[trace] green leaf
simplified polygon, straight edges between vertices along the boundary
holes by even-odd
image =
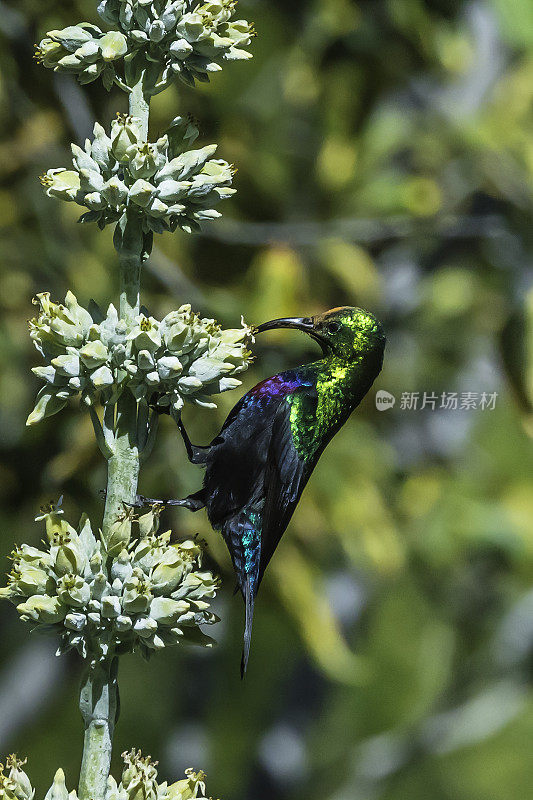
[[[67,403],[67,398],[57,396],[57,390],[52,390],[49,386],[45,386],[38,394],[36,404],[33,410],[27,418],[26,425],[31,426],[36,424],[45,418],[53,415],[61,410]]]

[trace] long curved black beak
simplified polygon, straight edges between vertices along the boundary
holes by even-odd
[[[295,329],[300,330],[306,333],[312,338],[319,343],[325,353],[328,346],[328,342],[320,334],[316,329],[314,323],[314,319],[310,317],[302,317],[300,318],[281,318],[272,320],[262,324],[255,328],[254,333],[261,333],[268,330],[284,328]]]
[[[309,317],[302,318],[282,318],[271,320],[260,325],[255,328],[255,333],[261,333],[268,330],[283,328],[293,328],[305,331],[306,332],[312,334],[314,328],[313,319]]]

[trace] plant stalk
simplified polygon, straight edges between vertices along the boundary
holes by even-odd
[[[140,301],[139,297],[140,287],[140,276],[142,264],[142,232],[139,218],[132,218],[127,227],[127,231],[123,238],[123,248],[119,250],[120,272],[120,317],[130,323],[139,313]],[[149,100],[145,97],[143,89],[144,73],[142,73],[140,79],[133,87],[129,95],[129,112],[131,116],[140,120],[143,139],[148,140]]]
[[[114,441],[113,452],[108,461],[108,475],[106,501],[102,532],[105,541],[109,540],[111,533],[111,526],[124,511],[124,503],[133,503],[136,496],[140,464],[139,457],[137,418],[137,404],[130,392],[124,391],[117,401],[114,423]],[[120,318],[130,324],[139,313],[140,299],[140,276],[142,264],[142,237],[141,222],[138,217],[131,217],[126,224],[122,239],[123,245],[119,250],[120,284],[120,297],[119,310]],[[129,94],[129,114],[141,120],[143,135],[148,136],[149,103],[143,92],[143,75]]]
[[[80,695],[80,707],[85,727],[84,743],[79,788],[79,800],[103,800],[110,768],[114,727],[118,713],[118,688],[117,679],[118,657],[97,663],[90,663],[84,678]],[[138,413],[137,402],[127,389],[121,394],[114,409],[104,408],[106,427],[113,429],[112,451],[108,461],[107,494],[102,529],[103,542],[109,541],[113,524],[125,511],[124,503],[133,503],[136,497],[139,471]],[[141,221],[137,216],[127,221],[122,238],[123,246],[118,248],[120,279],[120,292],[119,311],[120,317],[130,324],[139,313],[140,276],[143,257]],[[149,112],[149,103],[143,93],[142,76],[129,95],[129,114],[141,120],[143,133],[147,139]]]
[[[115,721],[118,715],[119,701],[117,677],[118,665],[118,658],[114,657],[103,661],[90,661],[82,680],[80,694],[80,707],[85,727],[83,752],[78,795],[81,800],[101,800],[105,795],[107,781],[109,774]]]

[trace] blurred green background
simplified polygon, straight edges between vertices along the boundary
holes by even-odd
[[[175,779],[187,765],[208,770],[210,792],[226,800],[509,800],[533,797],[533,406],[533,225],[533,6],[529,0],[242,0],[240,9],[258,28],[251,63],[231,65],[196,92],[179,85],[154,99],[151,127],[156,136],[175,114],[191,111],[200,121],[203,142],[220,141],[219,154],[238,166],[236,197],[224,204],[223,218],[194,238],[181,233],[159,237],[143,281],[143,301],[157,317],[186,301],[229,326],[285,315],[308,314],[339,304],[361,304],[381,317],[389,334],[385,365],[375,387],[321,459],[266,577],[257,607],[251,662],[246,682],[239,680],[243,603],[234,596],[229,559],[220,536],[211,532],[204,513],[166,512],[165,521],[183,536],[199,532],[209,541],[210,566],[223,575],[215,651],[171,650],[146,663],[134,655],[121,665],[122,716],[116,733],[115,771],[121,751],[135,745],[159,759],[162,776]],[[32,59],[32,45],[49,29],[97,18],[93,0],[0,0],[0,330],[0,554],[4,572],[13,542],[37,542],[43,531],[31,521],[39,504],[64,492],[66,513],[75,522],[83,509],[98,521],[106,473],[86,415],[73,408],[30,430],[23,426],[38,384],[29,371],[39,360],[26,335],[32,295],[45,289],[60,299],[70,287],[81,300],[106,303],[117,295],[116,264],[110,233],[76,225],[77,207],[46,199],[36,178],[41,172],[68,162],[68,143],[89,135],[95,118],[107,125],[125,98],[44,70]],[[0,610],[0,751],[24,754],[39,794],[47,787],[58,764],[64,766],[69,787],[76,783],[82,742],[76,693],[81,669],[76,656],[53,659],[54,642],[29,635],[6,603]],[[153,457],[141,475],[141,491],[150,496],[180,496],[198,486],[202,473],[187,463],[173,422],[164,419]],[[255,367],[245,377],[245,388],[267,375],[312,358],[317,350],[303,335],[281,332],[258,339]],[[498,392],[495,410],[401,409],[402,392]],[[187,408],[184,417],[194,441],[208,442],[240,391],[223,395],[217,413]],[[376,388],[395,394],[396,406],[384,413],[375,409]]]

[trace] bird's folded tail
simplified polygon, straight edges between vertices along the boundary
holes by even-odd
[[[243,679],[246,672],[249,657],[251,641],[254,606],[255,599],[251,577],[247,575],[244,584],[245,616],[244,641],[241,663],[241,679]]]

